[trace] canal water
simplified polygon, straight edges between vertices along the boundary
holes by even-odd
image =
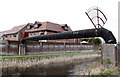
[[[84,60],[80,60],[63,63],[59,63],[47,65],[45,66],[46,65],[39,66],[41,65],[35,65],[28,68],[18,68],[20,69],[16,68],[9,68],[3,71],[2,74],[5,75],[9,75],[22,77],[22,75],[67,75],[65,76],[74,75],[75,74],[75,70],[79,69],[83,70],[85,68],[82,68],[82,66],[79,68],[75,68],[79,65],[80,66],[81,65],[84,63],[88,64],[86,63],[89,62],[93,63],[95,61],[92,59],[86,59]]]

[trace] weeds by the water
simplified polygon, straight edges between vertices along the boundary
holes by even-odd
[[[100,54],[102,52],[100,51],[97,51],[93,52],[69,52],[55,53],[43,53],[34,55],[30,55],[29,57],[29,55],[19,56],[5,57],[0,58],[0,60],[3,59],[19,59],[32,58],[43,57],[47,58],[52,57],[65,56],[71,56],[76,55],[80,55],[93,54]],[[6,54],[5,56],[7,56]]]
[[[33,65],[43,65],[57,63],[62,63],[75,61],[80,60],[91,58],[99,57],[99,55],[97,54],[87,54],[89,55],[85,54],[87,55],[80,55],[66,56],[62,56],[54,57],[56,56],[53,57],[52,55],[48,55],[52,57],[36,57],[32,58],[34,57],[30,58],[18,59],[4,59],[0,60],[1,61],[2,61],[3,68],[4,67],[29,67]]]

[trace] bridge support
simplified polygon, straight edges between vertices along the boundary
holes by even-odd
[[[102,58],[103,62],[108,62],[108,59],[110,63],[111,61],[111,63],[116,65],[117,61],[117,52],[116,45],[114,44],[102,44],[102,49],[101,47],[102,54]]]
[[[19,55],[25,55],[26,49],[26,48],[25,44],[20,44],[19,47]]]

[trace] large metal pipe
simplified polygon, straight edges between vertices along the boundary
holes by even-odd
[[[105,43],[112,44],[116,44],[116,40],[114,36],[111,31],[108,30],[104,28],[99,28],[98,27],[97,32],[96,34],[96,29],[88,29],[75,31],[69,32],[64,32],[52,34],[44,35],[35,36],[31,37],[26,37],[21,40],[21,42],[23,45],[25,41],[29,40],[33,41],[46,40],[53,40],[62,39],[66,39],[81,38],[96,37],[102,37],[104,39]]]

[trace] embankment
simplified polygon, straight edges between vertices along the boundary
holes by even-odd
[[[96,58],[101,56],[98,54],[87,54],[85,55],[80,55],[66,56],[51,57],[38,57],[34,58],[36,57],[32,58],[18,59],[4,59],[0,60],[2,63],[2,67],[3,69],[10,68],[26,68],[36,65],[47,65],[57,63],[62,63],[71,62],[77,60],[82,60],[92,58]]]

